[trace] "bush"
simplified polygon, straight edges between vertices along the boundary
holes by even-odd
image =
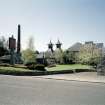
[[[45,71],[45,66],[42,64],[37,64],[35,67],[36,71],[37,70]]]
[[[26,65],[28,69],[32,70],[36,70],[45,71],[45,66],[42,64],[40,64],[30,63]]]
[[[27,68],[31,70],[35,70],[36,64],[34,63],[29,63],[25,65],[27,66]]]
[[[24,66],[28,66],[26,67],[37,64],[34,62],[28,62],[24,64],[26,65]]]

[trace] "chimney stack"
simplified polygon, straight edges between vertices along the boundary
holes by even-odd
[[[20,53],[21,47],[21,27],[22,26],[18,25],[18,33],[17,46],[17,53]]]

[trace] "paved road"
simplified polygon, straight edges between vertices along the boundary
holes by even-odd
[[[0,105],[105,105],[105,84],[97,83],[75,82],[73,81],[71,81],[55,80],[39,78],[34,77],[30,77],[8,76],[0,75]]]
[[[77,81],[91,82],[101,83],[105,83],[105,76],[99,75],[97,75],[97,72],[79,72],[81,73],[76,73],[64,74],[54,75],[50,75],[38,76],[39,78],[52,79],[57,79],[64,80]]]

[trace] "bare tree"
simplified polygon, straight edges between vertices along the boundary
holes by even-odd
[[[31,51],[35,51],[34,42],[34,38],[35,37],[31,36],[28,41],[28,49],[33,50]]]

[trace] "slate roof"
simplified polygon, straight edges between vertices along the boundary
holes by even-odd
[[[68,47],[68,51],[70,51],[79,52],[82,45],[82,44],[78,42],[76,43],[69,48]]]
[[[43,54],[44,56],[43,52],[41,52],[35,56],[37,57],[35,58],[39,59],[43,58]]]
[[[96,47],[99,48],[103,48],[103,43],[96,43]]]
[[[56,45],[59,44],[63,44],[58,40],[56,44]]]
[[[49,41],[48,45],[53,45],[53,44],[50,39],[50,43]]]

